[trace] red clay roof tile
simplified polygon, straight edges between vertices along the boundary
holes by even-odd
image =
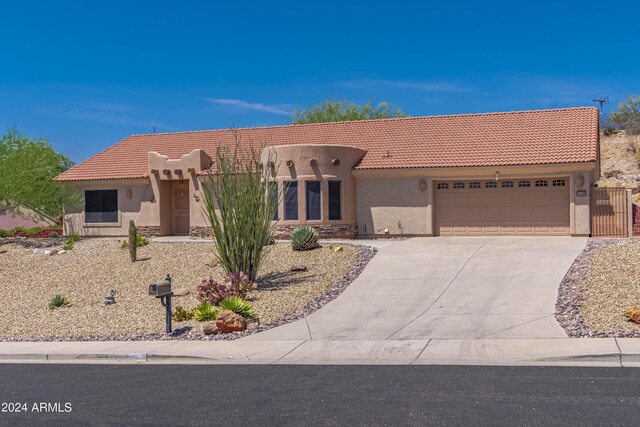
[[[241,135],[242,141],[251,141],[255,144],[269,146],[295,144],[324,144],[356,146],[368,151],[355,169],[421,168],[521,165],[591,162],[597,160],[598,134],[598,109],[593,107],[563,109],[406,118],[235,129]],[[62,181],[143,178],[147,172],[147,152],[155,151],[170,158],[178,158],[200,147],[213,157],[217,146],[234,144],[234,129],[132,135],[63,173],[57,179]]]

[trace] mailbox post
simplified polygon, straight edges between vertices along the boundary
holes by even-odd
[[[171,303],[172,296],[173,294],[171,288],[171,277],[168,273],[163,281],[156,282],[149,284],[149,295],[154,296],[160,299],[161,303],[166,309],[166,333],[169,334],[172,332],[171,315],[172,314]]]

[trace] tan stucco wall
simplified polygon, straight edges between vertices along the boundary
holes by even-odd
[[[148,180],[106,180],[102,181],[76,182],[71,185],[82,190],[118,190],[118,222],[103,224],[85,224],[84,219],[84,199],[79,206],[65,208],[64,223],[64,229],[65,235],[75,231],[84,236],[123,236],[128,234],[128,223],[132,218],[136,223],[140,212],[149,209],[144,205],[153,204],[154,194]],[[129,189],[131,193],[131,198],[127,197]]]
[[[430,218],[431,206],[431,194],[428,183],[425,191],[421,191],[419,184],[422,178],[427,182],[427,177],[407,177],[405,178],[361,178],[357,180],[357,191],[358,233],[365,236],[372,235],[431,235],[432,231]]]
[[[351,170],[364,155],[366,151],[354,147],[344,146],[318,145],[288,145],[271,147],[262,151],[262,163],[266,165],[266,172],[268,176],[278,182],[279,191],[283,192],[283,181],[298,180],[298,221],[292,221],[284,220],[284,202],[280,202],[278,215],[280,219],[279,224],[338,225],[344,224],[355,225],[357,220],[356,191],[356,183]],[[322,209],[321,220],[306,221],[306,196],[305,181],[321,181],[321,201]],[[332,180],[341,181],[341,220],[328,220],[328,182]],[[339,165],[332,164],[333,159],[339,159]],[[273,167],[268,166],[269,160],[273,160]],[[286,165],[288,161],[292,162],[290,167]],[[316,164],[312,166],[312,159]]]
[[[357,194],[358,230],[361,235],[391,236],[410,235],[433,235],[434,218],[433,193],[433,181],[459,179],[495,179],[495,173],[499,172],[501,180],[538,177],[563,177],[569,180],[570,202],[570,231],[572,235],[580,236],[590,234],[590,207],[589,202],[593,171],[598,166],[594,163],[552,165],[458,168],[413,169],[389,170],[359,170],[353,171],[357,181]],[[579,189],[575,187],[575,180],[577,175],[583,175],[584,185]],[[427,182],[427,190],[423,194],[419,189],[419,182],[422,178]],[[586,196],[576,196],[577,190],[586,190]],[[402,232],[398,226],[398,220],[403,226]]]

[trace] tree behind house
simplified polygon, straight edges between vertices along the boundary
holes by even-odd
[[[255,280],[265,255],[265,246],[272,239],[273,233],[272,222],[277,206],[268,195],[269,183],[262,167],[259,151],[254,149],[252,145],[241,147],[241,136],[237,132],[235,148],[219,147],[216,152],[215,171],[209,174],[203,185],[205,206],[204,211],[211,226],[216,248],[216,259],[227,274],[243,271],[251,280]]]
[[[617,110],[610,113],[608,120],[615,128],[625,130],[630,134],[636,135],[640,134],[640,96],[628,97],[627,100],[619,104]]]
[[[80,200],[76,191],[64,187],[53,180],[58,175],[73,166],[73,162],[67,157],[59,153],[44,138],[34,139],[20,133],[16,128],[12,128],[0,137],[0,203],[15,209],[24,206],[38,212],[54,218],[59,218],[62,213],[63,205],[70,204],[76,204]]]
[[[367,120],[406,117],[406,115],[398,108],[391,106],[385,102],[378,103],[375,107],[371,101],[363,105],[359,105],[349,101],[330,101],[326,100],[318,104],[309,108],[295,109],[292,115],[292,124],[299,124],[344,121]]]

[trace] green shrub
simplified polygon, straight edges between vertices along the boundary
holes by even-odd
[[[48,305],[48,309],[53,309],[61,307],[66,306],[70,303],[69,302],[67,298],[60,294],[57,294],[53,296]]]
[[[27,229],[21,226],[17,226],[19,227],[16,227],[11,230],[12,234],[20,233],[25,234],[27,233]]]
[[[177,305],[172,315],[172,317],[175,321],[180,322],[190,320],[194,317],[194,311],[192,310],[185,310],[182,306],[178,305]]]
[[[72,232],[69,236],[69,240],[74,242],[74,243],[79,241],[80,240],[80,236],[78,232]]]
[[[193,316],[196,320],[201,321],[211,321],[215,320],[220,310],[212,305],[207,301],[203,301],[202,303],[195,308],[193,312]]]
[[[605,179],[606,178],[616,178],[622,174],[622,172],[618,170],[610,169],[609,169],[604,172]]]
[[[27,230],[26,229],[25,235],[28,236],[34,236],[39,234],[43,230],[42,227],[34,227]]]
[[[140,235],[137,235],[136,240],[136,247],[140,247],[148,245],[149,243],[148,239],[144,236]],[[123,240],[120,245],[122,249],[130,247],[128,241],[124,240]]]
[[[273,219],[276,211],[279,194],[270,177],[271,167],[264,167],[258,150],[248,143],[248,149],[240,150],[240,133],[235,133],[236,145],[234,150],[222,146],[216,150],[215,173],[210,172],[203,185],[205,213],[212,230],[216,250],[215,257],[226,274],[243,271],[251,281],[255,280],[266,253],[265,246],[271,240],[273,233]],[[274,164],[270,157],[264,164]]]
[[[219,307],[222,310],[228,310],[247,318],[253,317],[253,308],[251,304],[245,301],[241,298],[237,296],[230,296],[220,302]]]
[[[12,232],[10,230],[6,230],[0,229],[0,238],[4,238],[12,236]]]
[[[63,246],[62,248],[65,250],[72,250],[75,244],[73,240],[69,239]]]
[[[313,249],[319,247],[318,240],[318,234],[314,228],[307,226],[303,226],[301,227],[296,227],[291,234],[291,241],[293,250],[301,251]]]
[[[60,236],[58,232],[54,231],[49,234],[50,239],[51,238],[59,238]]]

